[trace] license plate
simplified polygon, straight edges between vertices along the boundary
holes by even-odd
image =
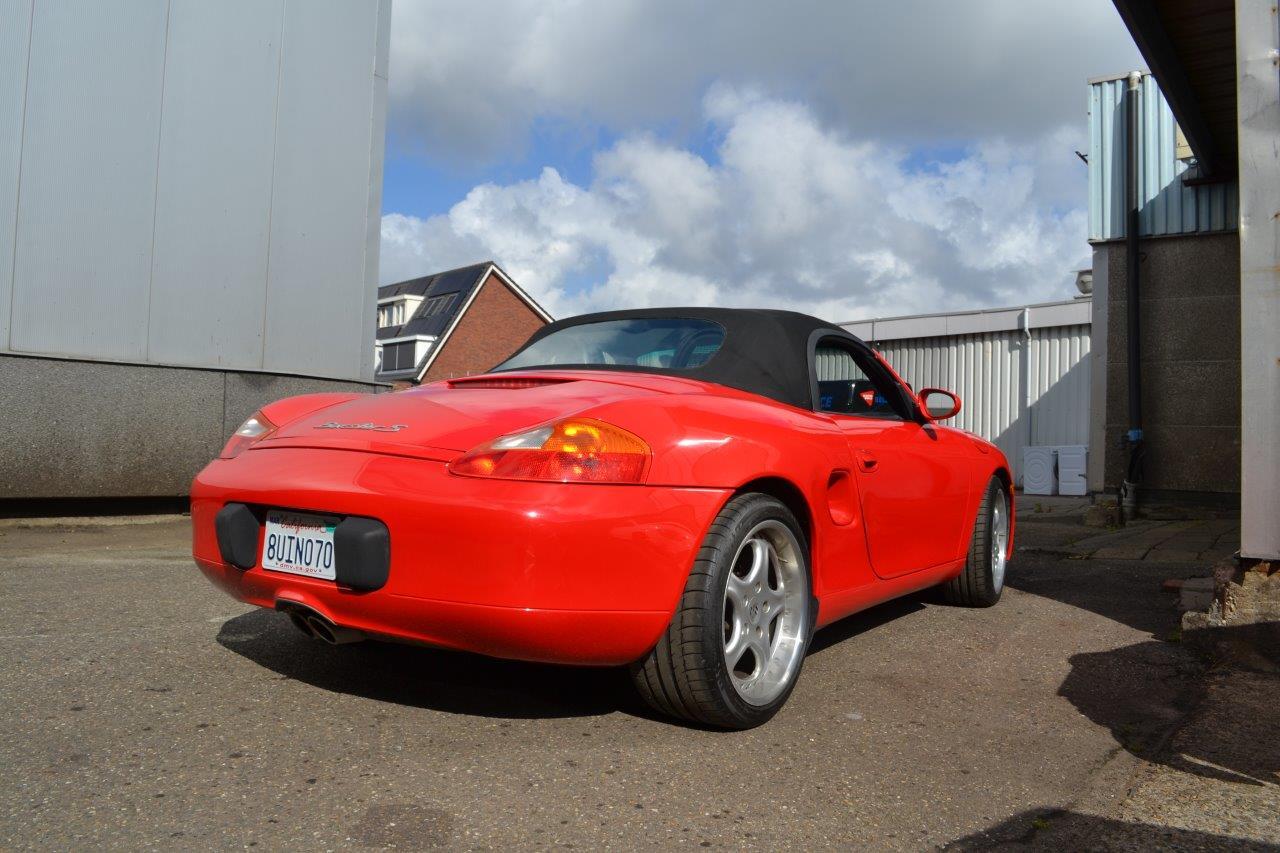
[[[273,510],[267,513],[261,564],[264,569],[332,580],[336,578],[334,554],[334,529],[341,518]]]

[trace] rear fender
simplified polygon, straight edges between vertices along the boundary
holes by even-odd
[[[641,406],[622,401],[593,409],[589,414],[633,432],[650,444],[654,457],[647,481],[652,485],[731,489],[733,494],[754,490],[752,484],[784,484],[789,497],[803,499],[808,528],[814,594],[820,597],[830,591],[874,582],[852,469],[852,459],[843,435],[826,416],[748,396],[683,395],[646,399]]]
[[[850,468],[851,460],[844,438],[828,417],[756,398],[743,399],[706,395],[675,395],[613,402],[581,412],[629,430],[648,442],[654,454],[647,480],[649,485],[738,489],[745,482],[761,477],[776,476],[789,480],[807,494],[825,485],[831,471]]]

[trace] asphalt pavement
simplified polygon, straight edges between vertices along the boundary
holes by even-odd
[[[699,730],[654,717],[634,697],[624,672],[533,665],[379,642],[331,648],[303,637],[279,614],[243,606],[211,587],[190,562],[188,521],[178,518],[119,522],[0,522],[0,849],[266,849],[572,847],[599,849],[677,847],[913,849],[1035,845],[1057,827],[1104,827],[1123,802],[1134,774],[1165,743],[1196,703],[1204,659],[1176,639],[1178,616],[1159,586],[1169,565],[1082,559],[1041,551],[1018,554],[1003,601],[988,611],[948,607],[927,594],[884,605],[820,632],[789,705],[767,726],[741,734]],[[1189,849],[1239,842],[1230,835],[1148,826],[1130,816],[1120,822],[1138,846],[1182,840]],[[1021,542],[1054,541],[1070,518],[1045,517],[1021,525]]]

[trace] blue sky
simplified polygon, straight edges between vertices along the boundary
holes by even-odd
[[[617,139],[605,129],[573,127],[558,119],[546,119],[531,124],[526,141],[500,156],[477,162],[450,157],[434,156],[417,145],[413,133],[396,130],[389,134],[384,167],[383,210],[423,217],[443,213],[463,198],[473,186],[483,183],[507,184],[536,178],[544,166],[551,165],[569,180],[582,184],[590,182],[593,155],[600,148],[612,145]]]
[[[398,0],[394,7],[387,154],[384,167],[382,281],[397,280],[492,256],[555,314],[675,301],[788,307],[846,317],[1012,303],[1069,296],[1073,270],[1089,260],[1084,234],[1084,168],[1072,151],[1086,144],[1085,79],[1138,66],[1138,55],[1109,1],[1088,0],[1072,4],[983,0],[962,4],[923,2],[833,4],[820,2],[707,4],[656,0],[498,0],[483,4],[435,0]]]

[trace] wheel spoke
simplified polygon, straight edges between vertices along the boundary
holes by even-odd
[[[757,669],[757,675],[761,674],[768,665],[771,655],[771,646],[767,632],[762,636],[757,636],[752,630],[749,641],[750,646],[756,659]]]
[[[757,538],[750,541],[752,561],[751,567],[744,579],[749,585],[767,585],[768,571],[772,549],[770,545],[763,539]]]
[[[746,602],[753,590],[752,585],[745,579],[730,573],[726,585],[726,596],[732,604],[734,609],[735,619],[739,619],[746,606]]]
[[[750,634],[738,610],[736,608],[733,614],[730,636],[725,646],[725,658],[730,670],[734,669],[742,656],[749,647]]]

